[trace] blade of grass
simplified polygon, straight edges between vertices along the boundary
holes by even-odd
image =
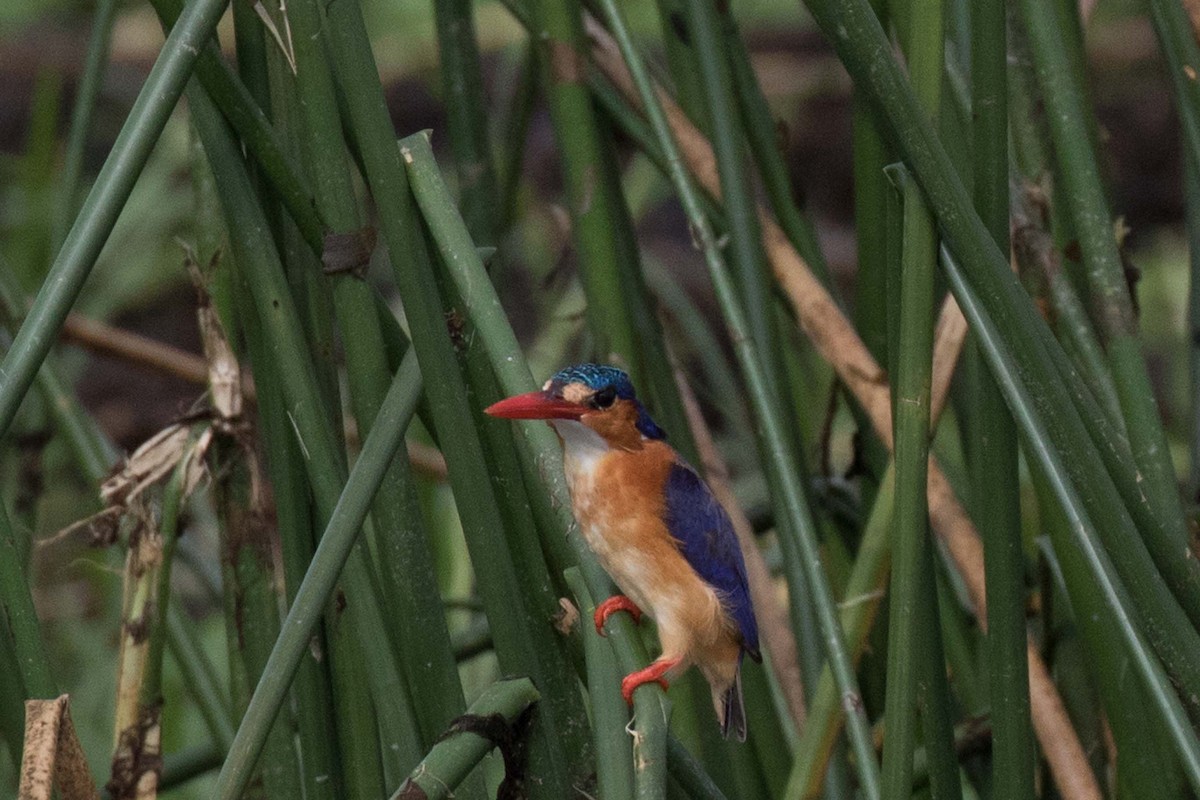
[[[879,795],[877,766],[866,719],[860,703],[857,683],[846,652],[834,605],[821,564],[812,519],[803,497],[795,463],[790,457],[784,441],[784,429],[763,374],[763,366],[745,323],[743,311],[734,295],[730,279],[679,153],[661,106],[625,27],[620,13],[611,1],[604,3],[605,16],[621,48],[622,54],[637,84],[649,118],[662,147],[669,155],[673,182],[686,208],[691,225],[703,244],[711,278],[716,289],[743,374],[747,378],[754,412],[763,435],[764,453],[773,479],[772,488],[781,498],[788,515],[786,534],[795,535],[827,654],[847,709],[852,746],[858,760],[857,767],[864,794],[871,799]]]
[[[212,34],[228,0],[196,0],[187,7],[167,39],[74,224],[69,231],[26,320],[0,364],[0,375],[5,376],[0,388],[0,433],[8,430],[20,404],[96,260],[187,81],[202,46]]]
[[[967,372],[972,416],[966,421],[968,452],[973,486],[973,514],[983,538],[988,620],[986,644],[993,740],[992,787],[997,796],[1018,800],[1034,798],[1035,760],[1030,712],[1026,649],[1024,561],[1022,546],[1016,428],[998,390],[983,364],[983,356],[972,343],[968,350]],[[1004,0],[984,0],[971,4],[971,79],[974,128],[972,158],[975,205],[1001,252],[1009,252],[1009,195],[1006,14]]]

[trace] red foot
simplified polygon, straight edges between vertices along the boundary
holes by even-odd
[[[631,615],[635,623],[639,622],[642,615],[641,610],[627,597],[623,595],[613,595],[598,605],[594,613],[594,623],[597,631],[601,636],[605,635],[603,627],[608,617],[615,612],[623,610]]]
[[[629,705],[633,705],[633,693],[640,686],[646,683],[657,682],[665,691],[669,685],[663,676],[680,662],[676,659],[658,659],[646,668],[627,675],[622,681],[621,688],[622,696]]]

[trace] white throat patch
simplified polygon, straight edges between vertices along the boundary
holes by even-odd
[[[581,422],[573,420],[553,419],[551,423],[563,441],[565,465],[569,471],[588,473],[605,454],[611,449],[606,441],[596,432]]]

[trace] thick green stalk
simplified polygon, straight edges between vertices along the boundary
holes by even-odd
[[[454,791],[471,770],[497,745],[491,739],[467,730],[453,731],[440,741],[419,764],[400,788],[391,796],[391,800],[440,800],[457,796]],[[479,719],[500,717],[510,730],[520,725],[520,718],[530,706],[539,701],[539,692],[528,678],[517,678],[496,683],[489,687],[467,711],[469,717]]]
[[[894,394],[892,403],[896,466],[896,503],[892,570],[889,593],[888,653],[885,709],[886,733],[883,751],[882,790],[885,797],[897,798],[911,795],[913,754],[916,744],[917,690],[925,652],[937,643],[926,627],[938,617],[928,605],[937,595],[923,588],[923,583],[932,583],[927,496],[934,308],[934,281],[937,253],[937,231],[916,183],[905,179],[896,185],[903,195],[900,275],[889,274],[889,287],[893,294],[898,283],[899,306],[896,327]],[[914,87],[926,111],[936,119],[939,114],[944,46],[943,4],[936,0],[921,4],[919,18],[910,5],[909,29],[902,34]],[[936,661],[944,660],[939,648]]]
[[[992,378],[987,372],[982,355],[972,341],[967,350],[971,416],[968,420],[967,442],[972,481],[973,514],[983,539],[987,605],[987,659],[993,730],[992,787],[997,796],[1019,800],[1034,797],[1034,740],[1031,723],[1025,618],[1024,557],[1022,543],[1016,427]],[[1009,193],[1006,17],[1004,0],[979,0],[971,5],[972,98],[974,145],[972,155],[975,206],[1001,251],[1009,252]]]
[[[92,27],[77,87],[63,159],[63,164],[59,185],[59,195],[51,231],[51,253],[59,250],[71,221],[76,213],[86,145],[94,111],[104,80],[117,4],[116,0],[102,0],[97,3],[93,16]]]
[[[1141,485],[1162,526],[1141,531],[1157,565],[1173,585],[1181,586],[1179,593],[1195,624],[1200,625],[1200,564],[1179,556],[1188,539],[1175,484],[1175,475],[1169,459],[1169,451],[1141,350],[1129,287],[1112,226],[1112,219],[1085,121],[1092,116],[1085,100],[1081,72],[1073,69],[1069,53],[1061,44],[1063,34],[1053,3],[1025,0],[1020,4],[1027,39],[1036,64],[1064,193],[1084,260],[1086,280],[1093,302],[1093,313],[1105,344]]]
[[[761,443],[773,493],[780,497],[785,516],[783,534],[795,536],[827,654],[848,713],[850,736],[863,793],[870,799],[879,796],[877,764],[857,684],[845,646],[830,590],[821,563],[815,527],[804,498],[797,467],[787,444],[785,428],[735,290],[696,192],[686,171],[666,119],[640,57],[632,43],[621,16],[612,0],[606,0],[602,8],[633,76],[655,133],[669,159],[673,183],[685,206],[693,231],[703,246],[709,270],[747,387],[761,435]]]
[[[1200,789],[1200,744],[1179,698],[1138,624],[1136,609],[1099,537],[1077,488],[1073,485],[1062,455],[1057,451],[1044,424],[1038,416],[1030,393],[1011,350],[1001,337],[996,324],[966,281],[957,264],[944,252],[943,265],[965,316],[977,334],[993,374],[1020,426],[1026,451],[1044,471],[1068,524],[1073,544],[1079,551],[1124,643],[1133,666],[1174,745],[1193,789]]]
[[[596,765],[598,794],[605,800],[627,800],[634,797],[632,750],[629,736],[625,730],[628,719],[628,710],[619,691],[621,677],[612,648],[601,637],[592,624],[596,605],[581,572],[575,567],[565,573],[567,584],[575,595],[579,612],[580,634],[583,638],[587,668],[587,684],[592,710],[592,726]]]
[[[1138,613],[1147,625],[1148,635],[1173,676],[1189,688],[1184,697],[1200,697],[1200,668],[1184,653],[1200,651],[1200,638],[1160,578],[1130,518],[1129,508],[1139,515],[1148,510],[1144,500],[1139,500],[1129,469],[1112,474],[1104,469],[1111,455],[1115,466],[1120,449],[1102,420],[1091,414],[1086,427],[1076,406],[1087,399],[1074,370],[1070,367],[977,214],[928,118],[921,112],[913,91],[892,55],[883,32],[865,0],[809,0],[809,9],[830,37],[844,64],[876,105],[923,189],[951,251],[961,257],[963,273],[1022,361],[1022,374],[1030,379],[1027,388],[1038,400],[1039,409],[1072,477],[1074,488],[1092,511],[1090,515],[1113,554],[1115,564],[1139,600]]]
[[[587,72],[581,9],[576,0],[533,0],[531,4],[534,35],[540,46],[539,60],[562,160],[568,207],[572,218],[572,237],[579,255],[580,273],[588,300],[588,315],[596,340],[596,351],[605,361],[615,358],[629,369],[636,382],[646,372],[634,336],[634,326],[624,302],[625,291],[619,284],[617,237],[613,235],[619,224],[612,183],[601,180],[606,153],[585,80]]]
[[[483,87],[482,69],[470,0],[434,0],[433,7],[438,42],[444,106],[447,112],[447,127],[455,164],[464,217],[475,241],[483,246],[496,244],[502,207],[497,207],[497,183],[488,134],[488,112]]]
[[[0,365],[4,380],[0,387],[0,434],[9,430],[17,410],[84,283],[185,86],[200,49],[212,34],[228,0],[193,0],[168,37],[79,214],[71,228],[26,319]]]
[[[444,306],[408,189],[408,183],[359,7],[355,0],[336,0],[327,6],[327,26],[338,82],[369,186],[380,211],[380,224],[392,258],[396,281],[400,288],[441,446],[445,452],[455,454],[447,463],[472,562],[488,568],[475,570],[480,592],[486,606],[503,670],[530,675],[542,694],[541,710],[532,728],[531,762],[544,778],[535,791],[560,797],[576,779],[586,760],[577,755],[589,749],[582,705],[556,631],[534,610],[513,602],[517,577],[512,552],[494,532],[500,512],[483,457],[482,446],[473,425],[463,424],[482,412],[469,406],[467,388],[457,364],[443,311]],[[454,260],[479,259],[473,244],[467,250],[453,252]],[[407,266],[397,259],[402,252],[412,255]]]

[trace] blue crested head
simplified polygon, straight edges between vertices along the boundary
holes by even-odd
[[[645,408],[637,398],[633,385],[627,373],[620,369],[612,366],[585,363],[567,367],[552,375],[547,388],[553,391],[570,384],[582,384],[593,392],[613,392],[616,398],[632,402],[636,407],[638,414],[636,426],[641,434],[650,439],[666,439],[666,434],[653,420]]]

